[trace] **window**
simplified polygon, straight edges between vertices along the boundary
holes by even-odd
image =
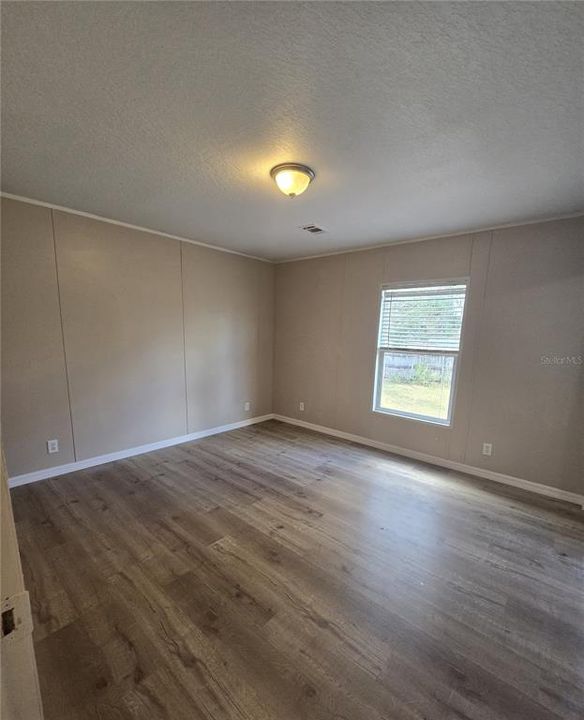
[[[374,405],[375,411],[448,425],[451,421],[452,408],[467,284],[460,282],[436,285],[392,287],[382,289],[379,327]]]

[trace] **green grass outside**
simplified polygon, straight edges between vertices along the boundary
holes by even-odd
[[[385,380],[382,389],[381,405],[383,409],[420,414],[443,419],[447,418],[449,394],[449,387],[438,383],[429,383],[425,385],[391,383]]]

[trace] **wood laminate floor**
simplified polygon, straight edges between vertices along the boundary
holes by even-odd
[[[415,720],[551,720],[584,718],[584,525],[578,509],[271,421],[263,424],[16,489],[12,492],[25,573],[34,611],[35,643],[47,720]]]

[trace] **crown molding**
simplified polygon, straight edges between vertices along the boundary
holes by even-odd
[[[154,234],[171,239],[226,253],[275,265],[286,264],[335,256],[383,249],[399,245],[442,239],[446,239],[519,227],[584,217],[584,211],[579,211],[575,213],[497,225],[451,233],[404,239],[361,247],[351,248],[278,260],[261,257],[192,239],[167,233],[156,229],[140,226],[39,200],[6,192],[0,190],[0,197],[60,211],[143,232]]]
[[[321,258],[383,249],[400,245],[415,243],[433,240],[453,238],[468,235],[472,235],[519,227],[584,217],[584,211],[580,211],[570,214],[554,216],[544,218],[498,225],[476,229],[471,229],[448,234],[443,234],[419,237],[393,241],[369,246],[333,251],[317,254],[272,261],[276,265],[312,260]]]
[[[155,229],[136,225],[74,209],[39,200],[1,191],[0,196],[9,199],[55,210],[131,229],[156,235],[206,248],[212,250],[235,255],[271,264],[273,264],[273,261],[265,258],[191,239],[174,235]]]

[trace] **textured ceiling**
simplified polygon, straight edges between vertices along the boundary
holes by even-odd
[[[295,257],[584,211],[584,4],[563,2],[353,3],[3,2],[2,7],[2,170],[4,191],[272,259]],[[270,167],[285,160],[306,163],[315,169],[317,178],[304,196],[291,201],[279,193],[269,176]],[[298,229],[313,222],[328,230],[318,237]]]

